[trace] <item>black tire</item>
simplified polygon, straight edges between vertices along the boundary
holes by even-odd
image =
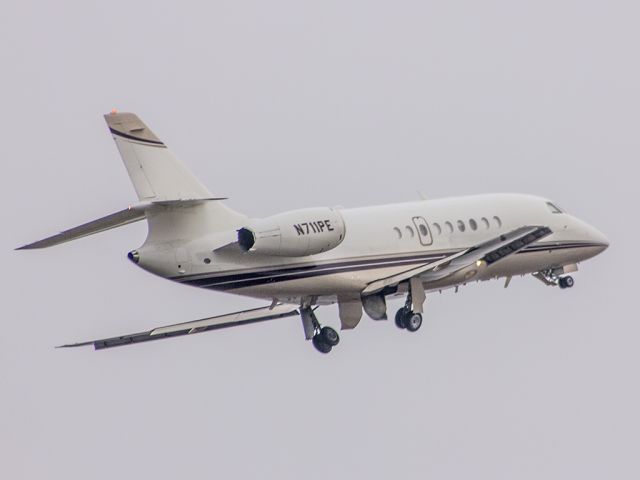
[[[324,354],[328,353],[332,350],[332,346],[325,342],[321,335],[319,334],[317,335],[316,335],[312,338],[312,342],[315,348],[320,352]]]
[[[571,276],[568,276],[560,278],[559,282],[559,286],[564,289],[573,287],[574,283],[574,281],[572,277]]]
[[[333,347],[339,344],[340,338],[337,331],[330,327],[326,326],[321,329],[320,335],[323,342]]]
[[[407,316],[405,321],[406,329],[411,332],[415,332],[421,328],[422,322],[422,315],[419,313],[415,313],[411,312],[411,314]]]
[[[406,307],[402,307],[396,312],[395,319],[395,323],[397,327],[401,329],[405,329],[406,328],[406,324],[405,320],[407,316],[408,310]]]

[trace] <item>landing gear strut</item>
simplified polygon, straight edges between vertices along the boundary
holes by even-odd
[[[395,323],[398,328],[407,330],[411,332],[415,332],[420,329],[422,322],[422,314],[414,312],[411,307],[412,305],[412,298],[410,292],[404,306],[398,310],[395,316]]]
[[[339,343],[340,339],[336,330],[328,326],[321,326],[316,317],[313,310],[309,307],[300,308],[306,338],[312,340],[312,343],[317,350],[322,353],[328,353]]]

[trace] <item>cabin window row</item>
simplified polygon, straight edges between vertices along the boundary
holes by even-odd
[[[488,218],[482,217],[479,222],[472,218],[471,218],[466,222],[463,220],[456,220],[455,225],[450,221],[445,221],[442,225],[438,222],[431,223],[434,236],[435,235],[441,235],[444,233],[453,234],[456,229],[460,232],[463,233],[469,229],[469,231],[476,231],[479,229],[489,230],[493,225],[498,228],[502,228],[502,220],[497,216],[493,216],[491,223]],[[407,225],[403,228],[408,238],[413,238],[415,235],[414,226]],[[417,227],[420,228],[420,235],[424,237],[428,236],[428,232],[426,226],[421,224]],[[399,240],[403,237],[403,229],[397,227],[393,227]]]
[[[486,230],[491,228],[491,224],[490,220],[483,216],[478,223],[474,218],[470,218],[466,223],[462,220],[457,220],[455,223],[455,228],[453,223],[449,221],[445,221],[442,226],[437,222],[432,223],[433,227],[434,233],[438,235],[442,234],[443,232],[451,234],[456,228],[459,232],[464,233],[468,229],[472,231],[477,231],[480,227]],[[494,216],[492,219],[494,227],[501,228],[502,226],[502,221],[498,216]]]

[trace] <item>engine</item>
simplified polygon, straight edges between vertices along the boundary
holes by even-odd
[[[266,255],[298,257],[321,253],[335,248],[343,241],[345,234],[345,226],[343,218],[338,211],[331,208],[322,207],[296,210],[253,221],[238,231],[238,243],[242,250]]]

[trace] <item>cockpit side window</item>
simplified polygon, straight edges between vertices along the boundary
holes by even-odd
[[[561,214],[565,212],[557,206],[551,202],[547,202],[546,204],[550,211],[555,214]]]

